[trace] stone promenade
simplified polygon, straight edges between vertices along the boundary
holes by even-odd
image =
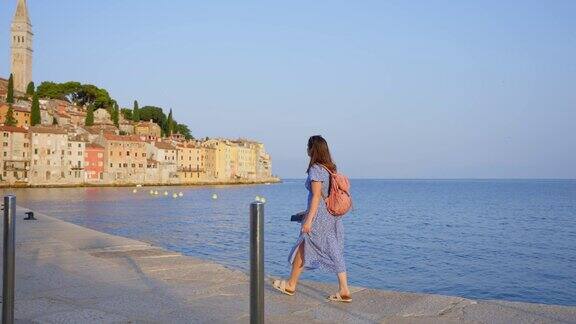
[[[248,323],[249,283],[245,273],[227,268],[221,265],[172,252],[142,242],[98,232],[36,213],[37,221],[23,221],[25,208],[17,208],[16,289],[15,316],[17,323]],[[333,285],[304,281],[295,297],[280,295],[267,284],[266,291],[266,323],[531,323],[576,323],[576,307],[555,306],[499,301],[478,301],[457,297],[396,292],[362,288],[353,289],[354,302],[350,304],[334,304],[324,298],[336,289]]]

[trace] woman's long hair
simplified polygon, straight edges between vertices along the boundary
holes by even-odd
[[[337,168],[333,161],[326,141],[323,137],[319,135],[315,135],[310,137],[308,141],[308,149],[310,157],[310,162],[307,171],[308,173],[310,169],[314,164],[319,164],[323,165],[329,169],[333,172],[337,172]]]

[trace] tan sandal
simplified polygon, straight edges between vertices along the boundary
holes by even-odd
[[[353,301],[352,300],[351,296],[342,296],[338,293],[339,294],[329,296],[328,298],[330,301],[341,302],[349,303]]]
[[[285,280],[274,280],[272,285],[273,285],[274,288],[283,293],[287,295],[292,296],[295,294],[295,291],[288,290],[287,287],[286,289],[287,284]]]

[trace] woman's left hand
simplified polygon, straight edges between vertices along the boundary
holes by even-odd
[[[310,233],[312,230],[312,224],[307,222],[306,222],[302,224],[302,228],[301,229],[302,233]]]

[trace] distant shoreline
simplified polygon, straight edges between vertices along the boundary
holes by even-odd
[[[17,185],[0,185],[0,189],[4,189],[49,188],[91,188],[136,187],[136,186],[147,187],[204,187],[226,185],[263,185],[268,183],[271,184],[281,183],[283,180],[280,178],[268,178],[270,179],[256,180],[223,181],[198,182],[194,183],[148,183],[144,184],[134,183],[110,184],[85,184],[77,185],[79,184],[69,185],[64,184],[44,185],[33,185],[29,184]]]

